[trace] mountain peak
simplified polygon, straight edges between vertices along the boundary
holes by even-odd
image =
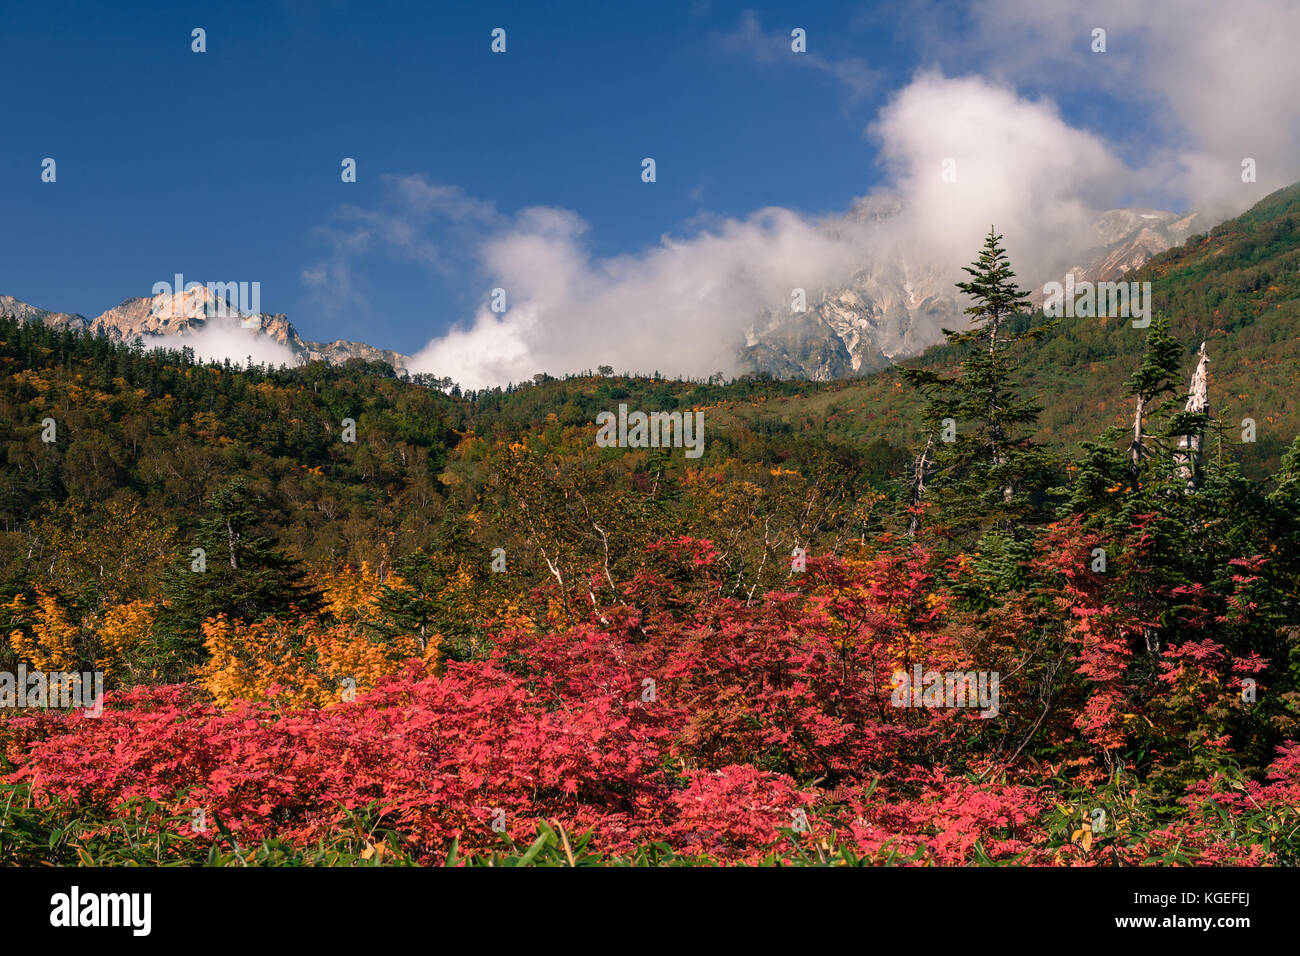
[[[407,371],[409,357],[398,352],[340,339],[325,344],[304,340],[283,313],[273,314],[245,309],[247,305],[259,305],[255,296],[250,302],[243,289],[219,284],[213,287],[196,284],[180,291],[130,298],[90,320],[79,315],[49,311],[21,301],[9,295],[0,295],[0,315],[11,314],[22,322],[38,321],[50,326],[62,326],[93,335],[102,334],[114,342],[160,339],[156,344],[177,347],[186,345],[189,338],[201,355],[206,333],[233,333],[247,338],[222,337],[223,353],[231,351],[228,342],[248,342],[250,354],[263,352],[258,346],[277,346],[287,351],[288,364],[303,365],[316,360],[339,365],[353,358],[384,362],[398,372]]]

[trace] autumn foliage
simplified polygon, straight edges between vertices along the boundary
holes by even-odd
[[[1108,585],[1076,571],[1077,528],[1055,527],[1044,534],[1032,571],[1043,594],[1026,589],[1018,612],[1058,638],[990,640],[1011,613],[1004,608],[982,631],[971,613],[955,609],[953,591],[969,572],[964,561],[940,561],[922,546],[887,543],[876,552],[810,562],[806,575],[752,603],[717,596],[716,555],[707,541],[685,538],[657,543],[643,570],[581,622],[554,631],[504,630],[483,659],[450,662],[406,644],[368,642],[354,631],[360,620],[332,626],[270,620],[240,629],[217,619],[205,628],[213,660],[197,686],[138,687],[111,695],[102,717],[40,713],[4,723],[5,755],[35,800],[66,800],[107,810],[149,798],[182,816],[198,808],[244,843],[275,837],[306,845],[329,834],[351,812],[374,806],[415,859],[442,860],[454,838],[463,852],[489,851],[506,836],[527,838],[539,820],[593,833],[600,850],[618,854],[655,841],[724,862],[757,859],[792,840],[846,846],[870,860],[949,864],[979,862],[1139,863],[1160,860],[1231,863],[1268,862],[1278,850],[1226,837],[1217,815],[1265,811],[1268,826],[1294,825],[1300,745],[1284,743],[1262,784],[1232,781],[1227,767],[1190,783],[1178,816],[1156,820],[1136,798],[1141,784],[1106,767],[1115,748],[1160,714],[1154,706],[1132,712],[1132,656],[1124,635],[1144,623],[1140,609],[1107,603]],[[990,668],[1004,672],[1005,724],[997,730],[973,711],[892,707],[891,674],[916,664],[935,670]],[[1155,679],[1188,694],[1187,725],[1238,694],[1233,675],[1261,666],[1189,640],[1165,660]],[[1059,706],[1043,717],[1033,704],[1034,661],[1051,649],[1070,673]],[[1012,750],[1036,720],[1061,746],[1032,760]],[[341,697],[337,682],[343,673],[358,675],[356,699]],[[1110,829],[1092,835],[1089,812],[1106,806]],[[1216,731],[1201,717],[1196,734]],[[1165,772],[1185,772],[1171,756]],[[255,662],[280,662],[263,673]]]

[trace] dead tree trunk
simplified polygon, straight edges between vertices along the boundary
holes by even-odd
[[[909,539],[914,538],[919,528],[920,517],[919,507],[924,497],[925,487],[925,476],[929,461],[928,460],[934,437],[932,432],[927,435],[926,444],[922,452],[914,461],[914,467],[909,496],[909,520],[906,535]]]
[[[1194,434],[1180,436],[1174,459],[1179,480],[1183,481],[1187,492],[1195,492],[1197,484],[1197,470],[1202,450],[1204,437],[1203,432],[1199,430]],[[1185,412],[1207,416],[1209,411],[1208,392],[1208,358],[1207,343],[1203,342],[1200,348],[1198,365],[1192,379],[1185,408]]]
[[[1135,483],[1140,472],[1142,461],[1146,454],[1144,439],[1145,399],[1140,393],[1136,398],[1136,404],[1133,428],[1133,436],[1129,452],[1131,469]]]

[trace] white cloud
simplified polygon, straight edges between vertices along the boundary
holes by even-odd
[[[261,334],[257,329],[243,329],[237,320],[210,319],[200,328],[180,334],[164,335],[144,335],[140,337],[144,346],[149,349],[192,349],[200,361],[223,361],[228,358],[234,364],[245,365],[249,362],[274,366],[297,366],[298,359],[291,349]]]
[[[818,230],[815,223],[782,209],[764,209],[743,221],[727,220],[686,240],[664,237],[658,245],[640,254],[601,259],[593,257],[581,241],[586,225],[571,211],[531,207],[483,245],[480,259],[494,286],[506,289],[508,312],[499,316],[485,303],[467,328],[451,331],[413,357],[412,369],[450,376],[469,388],[523,380],[539,371],[564,372],[611,364],[618,369],[698,376],[732,368],[739,334],[764,306],[788,299],[793,286],[818,287],[849,275],[858,261],[853,245]]]
[[[984,72],[1047,88],[1092,89],[1126,105],[1139,105],[1142,127],[1107,130],[1117,140],[1136,141],[1148,150],[1134,181],[1148,191],[1159,190],[1216,220],[1238,213],[1271,191],[1300,179],[1300,59],[1295,50],[1300,34],[1300,4],[1262,0],[1142,0],[1098,0],[1083,9],[1071,0],[991,0],[973,5],[973,33],[944,37],[931,33],[927,42],[934,54],[950,60],[959,57]],[[1258,184],[1241,182],[1241,161],[1248,156],[1258,162]],[[1095,28],[1106,29],[1107,52],[1093,53],[1090,39]]]
[[[413,357],[412,369],[450,376],[469,388],[523,380],[540,371],[559,373],[612,364],[616,369],[702,377],[716,370],[736,372],[737,347],[747,327],[766,309],[790,301],[792,288],[804,288],[811,302],[821,290],[842,285],[871,261],[897,256],[957,279],[992,223],[1004,234],[1022,276],[1046,274],[1069,260],[1105,206],[1106,187],[1124,168],[1096,137],[1065,125],[1051,103],[1023,101],[1009,90],[975,78],[951,79],[930,73],[916,79],[885,108],[872,128],[904,212],[882,223],[825,222],[778,208],[764,209],[743,220],[724,219],[686,238],[666,237],[642,253],[603,259],[592,256],[582,241],[586,226],[572,211],[529,208],[480,246],[480,264],[493,285],[506,289],[508,313],[497,315],[484,304],[469,325],[438,338]],[[956,159],[957,182],[943,182],[941,162]]]
[[[912,258],[944,263],[954,270],[971,259],[982,236],[993,226],[1006,236],[1009,252],[1022,278],[1043,276],[1066,262],[1091,240],[1090,228],[1113,201],[1127,170],[1103,141],[1089,132],[1069,127],[1050,100],[1031,101],[979,77],[947,78],[933,72],[918,76],[885,107],[871,129],[892,182],[890,190],[903,198],[903,212],[883,230],[887,245]],[[953,173],[953,181],[945,180],[946,169]]]

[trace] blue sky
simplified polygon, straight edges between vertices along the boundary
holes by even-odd
[[[1158,165],[1162,152],[1221,146],[1143,62],[1172,63],[1159,18],[1136,21],[1112,3],[1112,58],[1099,70],[1086,60],[1090,20],[1058,10],[1014,35],[1022,0],[969,5],[925,0],[895,4],[562,3],[54,3],[6,5],[0,15],[0,126],[6,137],[0,168],[0,291],[41,307],[94,315],[180,272],[190,281],[260,281],[262,310],[287,313],[306,339],[353,338],[411,353],[480,310],[495,279],[481,252],[488,237],[517,227],[520,211],[541,206],[573,215],[591,269],[662,246],[664,236],[688,239],[772,205],[804,217],[843,211],[854,197],[898,185],[899,169],[883,162],[880,136],[866,132],[895,98],[926,70],[1000,84],[1086,133],[1135,176],[1115,176],[1103,203],[1187,204],[1188,190],[1169,187]],[[438,194],[427,215],[408,207],[413,182]],[[789,31],[807,30],[808,55],[790,56]],[[342,157],[357,159],[358,183],[340,182]],[[507,29],[507,53],[489,51],[493,27]],[[657,183],[640,182],[641,159],[656,158]],[[42,158],[57,160],[57,183],[40,182]],[[206,29],[207,52],[190,52],[194,27]],[[1029,54],[1059,42],[1063,52],[1047,63]],[[1188,78],[1203,71],[1188,50]]]
[[[543,4],[326,3],[105,5],[58,2],[7,6],[0,19],[3,128],[10,146],[0,156],[0,290],[42,307],[93,315],[180,272],[188,278],[260,280],[264,310],[287,312],[309,338],[363,337],[411,352],[450,321],[467,318],[478,290],[408,263],[373,261],[366,276],[373,315],[320,316],[299,276],[324,253],[318,231],[342,204],[372,205],[380,200],[380,174],[422,174],[432,182],[453,184],[506,212],[528,205],[557,205],[583,215],[596,253],[632,252],[701,214],[742,215],[771,203],[808,211],[839,209],[872,184],[872,150],[861,131],[881,97],[907,76],[907,48],[894,44],[893,23],[862,15],[854,5],[826,4],[797,18],[817,51],[869,61],[886,79],[869,94],[856,96],[823,71],[766,65],[727,49],[715,34],[735,31],[743,10],[754,10],[766,30],[791,23],[789,9],[729,5],[577,3],[549,12]],[[652,190],[640,181],[640,161],[654,156],[659,178]],[[358,183],[342,184],[339,165],[345,155],[357,158]],[[57,161],[57,183],[40,182],[40,161],[48,155]],[[507,54],[490,53],[490,30],[507,29]],[[207,53],[191,53],[190,30],[207,30]]]

